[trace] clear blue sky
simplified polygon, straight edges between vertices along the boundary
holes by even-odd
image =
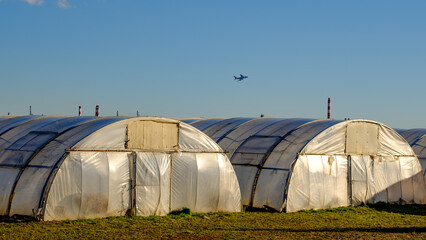
[[[259,116],[319,118],[326,117],[327,98],[332,97],[332,118],[363,118],[378,121],[393,127],[406,128],[426,128],[425,94],[426,90],[426,0],[399,1],[387,0],[363,1],[319,0],[285,1],[281,0],[257,1],[139,0],[0,0],[0,115],[13,114],[28,114],[30,104],[35,114],[56,115],[77,115],[78,106],[82,104],[84,115],[93,115],[95,105],[100,104],[102,116],[117,115],[135,116],[137,109],[141,114],[170,117],[234,117]],[[233,81],[233,76],[241,73],[249,76],[242,82]]]

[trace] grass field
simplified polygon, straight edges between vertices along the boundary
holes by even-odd
[[[183,213],[159,217],[112,217],[103,219],[49,222],[0,222],[0,239],[122,239],[245,239],[249,238],[256,239],[310,239],[314,238],[327,239],[426,239],[426,205],[405,206],[383,205],[375,205],[373,206],[351,207],[325,210],[290,213],[251,212],[241,213],[211,213],[207,214]]]

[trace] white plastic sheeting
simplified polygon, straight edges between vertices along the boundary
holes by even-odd
[[[190,207],[192,211],[202,212],[217,211],[241,211],[241,198],[237,179],[230,163],[220,147],[203,133],[184,123],[175,120],[152,117],[130,118],[43,117],[39,118],[21,118],[11,118],[0,122],[0,129],[8,129],[3,133],[16,132],[20,136],[3,135],[4,139],[13,139],[0,153],[0,216],[21,216],[49,220],[92,218],[132,214],[145,216],[152,215],[164,215],[171,211],[184,207]],[[128,124],[137,121],[146,121],[152,128],[151,134],[143,135],[146,139],[158,135],[154,128],[164,125],[177,125],[179,130],[178,137],[178,145],[164,149],[149,149],[152,144],[145,149],[127,149],[126,144],[130,136],[137,144],[138,128],[128,128]],[[152,139],[146,142],[157,144],[162,142]],[[170,146],[169,142],[166,138],[163,142]]]
[[[426,179],[426,129],[411,129],[407,130],[401,130],[397,131],[401,134],[401,136],[405,138],[408,143],[409,143],[413,150],[416,154],[419,160],[423,170],[423,174],[425,179]]]
[[[346,157],[338,156],[333,157],[322,155],[309,155],[311,156],[302,155],[298,159],[296,164],[292,172],[292,176],[289,188],[287,203],[287,212],[293,212],[301,209],[324,208],[330,208],[349,205],[347,183],[347,161]]]
[[[218,154],[214,155],[206,153],[177,153],[172,156],[173,160],[172,177],[172,199],[171,210],[179,209],[183,207],[188,207],[196,212],[201,212],[222,211],[226,212],[235,211],[238,207],[241,208],[241,198],[240,191],[233,191],[238,186],[238,182],[231,164],[224,154]]]
[[[380,201],[394,203],[426,203],[426,187],[425,182],[419,179],[420,165],[411,148],[396,132],[385,126],[375,122],[354,120],[340,123],[321,133],[316,137],[300,152],[293,169],[288,189],[286,210],[290,212],[305,209],[316,209],[341,206],[350,204],[357,205],[364,203],[375,203]],[[335,142],[334,136],[339,139],[338,144],[321,144],[321,148],[309,146],[320,141]],[[330,129],[334,129],[335,134],[330,135]],[[345,135],[345,142],[341,137]],[[329,138],[324,139],[325,135]]]
[[[130,204],[130,180],[129,157],[129,153],[95,152],[71,152],[58,171],[50,191],[46,206],[45,220],[57,220],[87,218],[92,218],[124,215],[128,211]]]
[[[31,180],[33,173],[41,167],[38,175],[35,179],[42,173],[47,174],[43,177],[46,179],[49,173],[43,166],[39,166],[37,162],[31,161],[36,153],[48,143],[60,134],[78,125],[91,119],[90,117],[74,117],[68,118],[48,117],[38,118],[34,116],[29,116],[25,117],[13,117],[0,123],[0,128],[7,129],[1,136],[5,139],[9,139],[8,144],[3,143],[4,150],[0,152],[0,174],[6,177],[0,183],[1,194],[0,203],[0,215],[9,215],[11,205],[11,201],[15,196],[15,191],[18,196],[20,191],[16,191],[18,187],[18,182],[25,183],[19,186],[19,189],[29,189],[24,191],[23,199],[27,199],[26,191],[32,194],[37,190],[41,191],[44,185],[39,186],[35,186],[31,184],[27,185],[25,179]],[[34,203],[25,211],[31,214],[38,209],[38,203]],[[36,163],[35,168],[30,167],[30,163]],[[33,126],[28,129],[28,125]],[[51,154],[48,156],[53,159]],[[36,122],[40,124],[32,124]],[[21,138],[17,138],[18,134]],[[21,182],[19,179],[23,177]],[[19,209],[22,210],[21,206]]]
[[[171,173],[171,155],[162,153],[137,153],[136,172],[136,205],[137,215],[145,216],[156,215],[164,215],[170,212],[170,205]]]
[[[190,123],[202,127],[204,121],[210,125],[202,130],[215,140],[224,150],[229,151],[228,155],[235,169],[240,185],[243,205],[258,208],[270,208],[280,211],[284,210],[290,212],[305,209],[316,209],[379,201],[403,203],[426,203],[426,189],[424,180],[420,179],[421,171],[418,160],[409,145],[393,130],[379,123],[366,120],[337,121],[333,120],[289,119],[266,118],[250,119],[236,118],[219,121],[201,120]]]
[[[10,201],[7,215],[12,216],[16,215],[21,216],[26,216],[37,217],[43,213],[43,208],[48,191],[56,169],[62,162],[63,158],[66,154],[65,150],[71,147],[92,132],[111,123],[123,119],[121,118],[102,118],[86,121],[89,119],[82,117],[83,123],[75,125],[74,121],[65,128],[58,130],[58,136],[52,139],[42,147],[40,147],[40,151],[34,152],[34,154],[30,155],[25,166],[19,166],[21,175],[14,180],[14,190],[10,193]],[[73,121],[73,118],[68,119]]]

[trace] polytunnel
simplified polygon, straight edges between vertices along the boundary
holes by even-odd
[[[221,148],[203,133],[192,126],[176,120],[154,117],[140,117],[136,118],[112,117],[22,116],[18,117],[0,117],[0,215],[4,218],[28,218],[44,220],[78,219],[128,215],[148,216],[153,215],[163,215],[186,206],[195,212],[211,212],[216,211],[237,212],[241,210],[241,197],[238,182],[231,164]]]
[[[391,128],[377,122],[366,120],[351,120],[345,121],[329,120],[266,118],[232,118],[230,119],[189,119],[183,120],[200,129],[218,143],[226,151],[235,170],[240,186],[243,206],[247,208],[264,208],[279,211],[293,212],[305,209],[318,209],[378,202],[382,201],[392,203],[426,203],[426,187],[419,162],[409,144]]]
[[[426,129],[416,128],[418,129],[401,130],[397,130],[397,132],[402,135],[401,136],[405,138],[408,143],[410,144],[418,158],[422,167],[424,176],[426,179]]]

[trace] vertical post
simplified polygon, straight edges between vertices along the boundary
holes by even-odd
[[[330,119],[330,102],[331,104],[330,98],[328,98],[328,102],[327,115],[327,119]]]
[[[32,106],[30,104],[29,108],[29,112],[30,110],[29,115],[32,115]]]
[[[98,117],[99,115],[99,105],[96,105],[95,116]]]
[[[81,116],[82,114],[81,110],[82,108],[80,105],[79,108],[78,116]]]
[[[132,160],[132,167],[131,172],[132,170],[131,176],[132,174],[131,185],[131,215],[137,216],[136,196],[136,188],[137,166],[137,154],[138,153],[134,152],[132,154],[133,159]]]
[[[139,111],[137,109],[137,117],[139,117]]]
[[[351,206],[353,206],[353,198],[352,185],[353,187],[352,180],[352,162],[351,155],[348,155],[347,158],[347,182],[348,198]]]
[[[119,116],[119,113],[117,109],[116,117],[117,116]]]

